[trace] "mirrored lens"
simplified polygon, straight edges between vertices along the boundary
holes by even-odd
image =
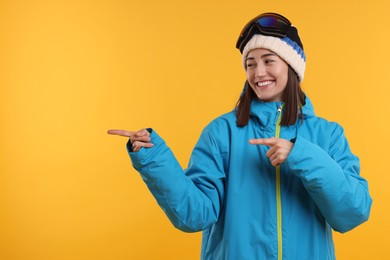
[[[271,29],[276,29],[279,31],[287,31],[290,26],[290,25],[288,22],[281,19],[277,17],[269,16],[265,17],[261,17],[257,22],[262,28],[263,29],[267,29],[267,28]]]

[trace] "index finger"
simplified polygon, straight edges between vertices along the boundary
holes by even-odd
[[[260,138],[258,139],[250,139],[249,142],[251,144],[259,145],[258,144],[262,145],[266,145],[270,146],[274,144],[275,144],[276,140],[275,142],[274,138]]]
[[[134,134],[134,132],[125,130],[113,129],[111,129],[107,131],[107,133],[113,135],[117,135],[125,137],[129,137],[129,138],[133,136]]]

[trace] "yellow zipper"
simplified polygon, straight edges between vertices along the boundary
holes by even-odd
[[[276,166],[276,194],[277,214],[277,226],[278,246],[278,260],[282,260],[283,251],[282,234],[282,209],[281,200],[280,179],[280,166]],[[280,137],[280,126],[282,111],[283,105],[281,105],[278,109],[278,113],[279,113],[277,122],[276,126],[275,137],[278,138]]]

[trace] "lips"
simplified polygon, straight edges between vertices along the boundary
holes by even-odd
[[[272,84],[274,81],[260,81],[262,82],[258,82],[257,81],[256,86],[261,87],[267,86]]]

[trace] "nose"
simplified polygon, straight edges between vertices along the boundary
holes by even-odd
[[[266,67],[262,64],[258,64],[256,68],[255,75],[256,77],[260,77],[265,75],[266,73]]]

